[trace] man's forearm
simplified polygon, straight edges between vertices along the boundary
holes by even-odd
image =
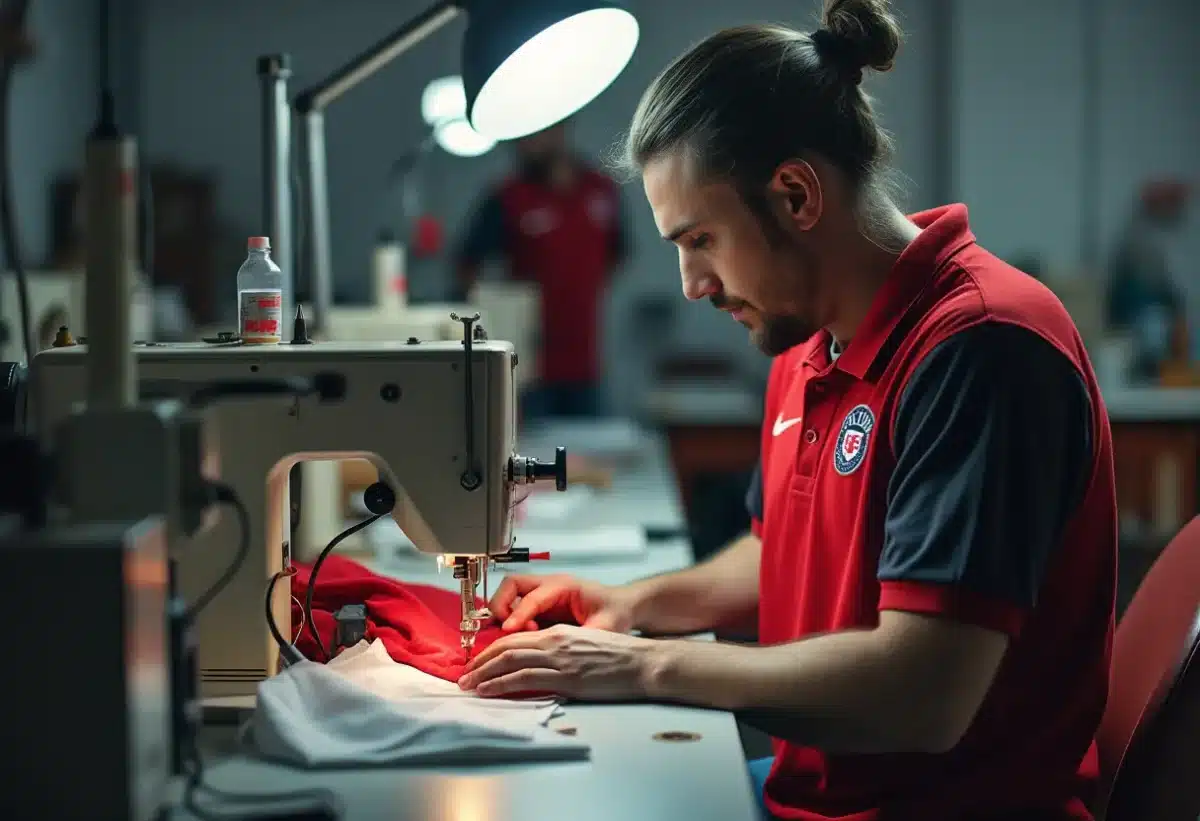
[[[757,615],[761,542],[754,534],[745,534],[708,561],[685,570],[636,582],[627,588],[635,598],[635,627],[646,632],[664,634],[687,634],[723,628],[734,629],[754,628]]]
[[[747,713],[751,721],[769,734],[834,753],[877,754],[896,752],[941,752],[958,741],[957,731],[943,718],[935,686],[921,686],[922,679],[907,662],[899,661],[875,631],[845,631],[788,644],[764,647],[684,640],[656,641],[645,683],[647,697]]]

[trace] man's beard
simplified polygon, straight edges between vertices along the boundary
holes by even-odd
[[[781,354],[789,349],[810,339],[820,329],[798,317],[779,315],[769,316],[763,315],[761,327],[751,331],[751,340],[765,355],[773,357]]]

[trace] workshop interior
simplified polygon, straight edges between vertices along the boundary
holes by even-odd
[[[563,573],[614,586],[700,564],[752,525],[745,498],[759,461],[770,364],[726,313],[680,296],[678,252],[660,237],[639,179],[625,179],[613,162],[644,88],[683,49],[723,27],[771,20],[810,29],[821,4],[780,0],[619,0],[0,0],[0,542],[13,647],[5,677],[9,763],[0,793],[6,819],[188,819],[760,819],[744,762],[771,754],[769,737],[731,713],[659,704],[577,704],[539,696],[490,706],[453,686],[479,641],[497,628],[486,603],[508,573]],[[900,198],[908,212],[964,201],[980,243],[1055,292],[1086,342],[1111,424],[1119,519],[1118,620],[1171,550],[1193,584],[1166,603],[1200,617],[1200,215],[1200,4],[1194,0],[894,1],[907,36],[896,70],[867,82],[882,122],[895,139]],[[547,174],[543,149],[571,159],[595,184],[543,275],[536,237],[558,230],[554,196],[513,217],[528,188],[513,176]],[[334,742],[351,725],[367,744],[344,756]]]

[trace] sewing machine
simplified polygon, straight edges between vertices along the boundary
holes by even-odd
[[[364,458],[373,462],[394,499],[389,513],[418,549],[452,568],[462,591],[462,645],[468,652],[487,612],[476,610],[476,591],[492,561],[512,561],[512,512],[524,485],[552,479],[561,490],[566,486],[565,452],[560,449],[554,465],[515,455],[514,354],[511,344],[491,341],[467,318],[462,341],[287,344],[267,346],[191,343],[135,346],[141,396],[184,396],[220,380],[307,377],[335,373],[346,381],[341,400],[329,402],[312,397],[224,401],[208,410],[209,445],[204,469],[232,486],[249,512],[250,557],[222,593],[200,616],[198,627],[200,691],[203,698],[251,695],[260,681],[277,671],[278,649],[268,632],[263,609],[268,606],[281,627],[290,624],[290,592],[279,584],[269,605],[264,603],[267,580],[290,564],[289,471],[299,461]],[[30,380],[45,406],[36,411],[41,430],[51,431],[85,395],[85,346],[47,350],[35,358]],[[187,550],[177,556],[180,592],[191,601],[227,568],[240,537],[235,517],[222,515],[213,527],[191,539]],[[120,476],[94,476],[94,482],[121,482]],[[137,454],[130,454],[129,470],[137,470]]]
[[[325,338],[341,341],[403,341],[412,336],[422,340],[450,340],[461,338],[461,324],[450,318],[456,313],[478,312],[491,337],[511,343],[522,366],[513,371],[513,385],[519,395],[537,375],[536,363],[540,309],[540,290],[535,284],[502,280],[477,282],[470,295],[470,305],[442,304],[398,306],[332,307],[328,312]],[[363,489],[362,476],[374,476],[374,469],[360,462],[344,461],[340,463],[312,462],[303,465],[301,521],[292,543],[294,554],[305,560],[313,559],[344,526],[347,497]]]

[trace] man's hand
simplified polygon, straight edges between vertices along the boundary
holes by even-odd
[[[565,575],[542,576],[506,576],[489,604],[490,610],[506,631],[536,630],[550,623],[565,623],[603,630],[626,633],[633,629],[634,611],[633,596],[625,589],[583,581]]]
[[[645,697],[647,677],[653,652],[658,643],[652,640],[595,629],[561,625],[540,631],[519,633],[501,638],[485,649],[469,663],[458,685],[465,690],[473,690],[480,696],[493,697],[532,692],[548,692],[578,699],[633,700]]]

